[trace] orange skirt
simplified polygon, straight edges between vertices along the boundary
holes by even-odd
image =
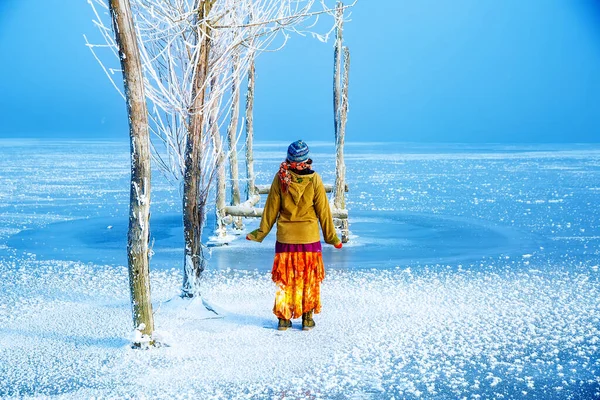
[[[321,310],[320,284],[324,278],[325,272],[321,252],[285,252],[276,253],[272,271],[272,279],[278,285],[273,312],[279,318],[288,320],[301,317],[303,313],[311,311],[318,314]]]

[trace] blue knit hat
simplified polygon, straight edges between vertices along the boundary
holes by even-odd
[[[287,160],[291,162],[306,162],[309,158],[309,149],[306,143],[301,140],[297,140],[289,145],[287,153]]]

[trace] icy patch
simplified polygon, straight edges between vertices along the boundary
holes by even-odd
[[[352,213],[350,242],[340,251],[324,244],[323,254],[326,265],[331,268],[346,268],[349,261],[353,263],[353,268],[387,268],[410,263],[443,263],[468,261],[482,257],[503,254],[519,255],[538,247],[531,235],[519,230],[493,224],[483,220],[402,212],[369,212],[359,211]],[[51,224],[41,228],[22,231],[8,240],[9,245],[22,252],[35,252],[39,259],[78,260],[102,264],[123,265],[127,263],[126,257],[127,219],[89,218]],[[261,244],[245,240],[245,235],[231,234],[224,238],[209,237],[210,227],[215,218],[209,220],[204,239],[211,239],[214,247],[210,247],[210,266],[216,269],[230,268],[269,271],[276,237],[275,231]],[[163,269],[179,265],[183,253],[182,224],[180,214],[155,215],[152,219],[152,267]],[[258,221],[250,221],[247,225],[248,231],[252,230]],[[216,243],[229,245],[216,247]]]

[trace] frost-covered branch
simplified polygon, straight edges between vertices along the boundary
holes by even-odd
[[[183,189],[184,221],[184,232],[186,244],[186,276],[194,287],[201,271],[204,258],[199,240],[206,215],[206,206],[215,175],[225,159],[223,131],[228,131],[229,154],[234,150],[241,136],[242,128],[236,130],[239,110],[240,87],[256,57],[261,53],[280,50],[286,44],[292,34],[311,35],[323,41],[327,40],[336,27],[335,21],[320,32],[319,17],[325,15],[335,16],[334,0],[130,0],[142,64],[145,90],[149,113],[149,128],[153,135],[152,152],[156,164],[173,183],[178,182]],[[107,50],[112,60],[117,61],[118,50],[109,26],[106,0],[87,0],[94,12],[94,22],[106,43],[102,45],[87,44],[118,91],[120,86],[114,82],[111,71],[117,70],[106,66],[110,61],[97,53],[101,50]]]
[[[232,86],[235,82],[241,82],[246,75],[252,59],[262,52],[277,51],[287,43],[291,33],[304,35],[309,34],[325,42],[336,27],[332,23],[323,33],[316,30],[320,15],[334,15],[336,8],[322,0],[215,0],[209,14],[202,20],[198,19],[199,0],[131,0],[144,70],[144,77],[152,125],[154,156],[159,167],[175,181],[181,181],[184,168],[185,139],[189,126],[190,112],[194,99],[194,83],[203,35],[209,35],[211,43],[209,75],[196,95],[203,91],[207,93],[203,109],[193,111],[204,113],[214,109],[215,102],[221,104],[216,118],[205,118],[205,124],[216,123],[221,127],[229,116],[231,100]],[[110,27],[107,23],[107,5],[105,0],[88,0],[94,13],[94,22],[106,43],[102,45],[95,45],[85,41],[117,90],[122,93],[111,72],[117,69],[106,67],[108,60],[97,55],[99,50],[108,48],[116,58],[117,50]],[[214,76],[218,76],[219,86],[208,89],[208,84]],[[204,34],[198,27],[204,22],[210,29]],[[239,59],[235,69],[232,64],[234,58]],[[208,172],[214,165],[207,161]],[[207,150],[212,146],[207,140]]]

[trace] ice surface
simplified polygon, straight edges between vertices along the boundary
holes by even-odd
[[[273,250],[273,236],[261,245],[238,239],[229,246],[215,248],[201,287],[204,299],[218,310],[223,319],[192,312],[199,304],[174,304],[182,281],[180,266],[182,258],[178,193],[155,173],[152,197],[152,233],[155,253],[151,277],[157,335],[165,346],[145,352],[130,349],[132,327],[124,252],[128,195],[128,144],[4,141],[0,143],[0,322],[0,397],[115,398],[479,398],[590,399],[600,397],[599,237],[600,150],[591,146],[468,147],[349,144],[347,150],[352,242],[340,251],[327,247],[323,250],[328,270],[322,289],[323,313],[315,317],[318,326],[310,333],[295,329],[279,333],[271,311],[275,289],[268,272]],[[258,183],[270,182],[286,144],[257,144]],[[333,182],[333,148],[328,144],[311,145],[316,167],[328,182]],[[245,221],[250,230],[257,222]]]
[[[327,247],[324,252],[325,261],[330,268],[343,269],[361,269],[413,263],[435,263],[464,262],[495,254],[518,254],[536,247],[538,240],[535,236],[509,227],[499,227],[481,220],[406,212],[401,213],[390,211],[357,211],[352,213],[352,240],[342,253]],[[43,227],[23,230],[8,239],[8,245],[21,251],[36,253],[38,258],[50,260],[59,259],[118,265],[124,265],[127,261],[125,252],[127,229],[127,218],[115,217],[110,218],[111,229],[107,228],[107,217],[97,217],[49,224]],[[227,246],[211,248],[211,268],[216,269],[234,268],[238,269],[270,271],[275,238],[274,233],[260,246],[245,240],[245,235],[236,236],[231,234],[226,238]],[[179,263],[183,244],[182,233],[182,220],[180,214],[165,214],[151,217],[153,249],[152,264],[154,268],[171,268]],[[208,219],[205,240],[209,239],[214,222],[212,214]],[[257,227],[258,220],[245,222],[249,230]]]

